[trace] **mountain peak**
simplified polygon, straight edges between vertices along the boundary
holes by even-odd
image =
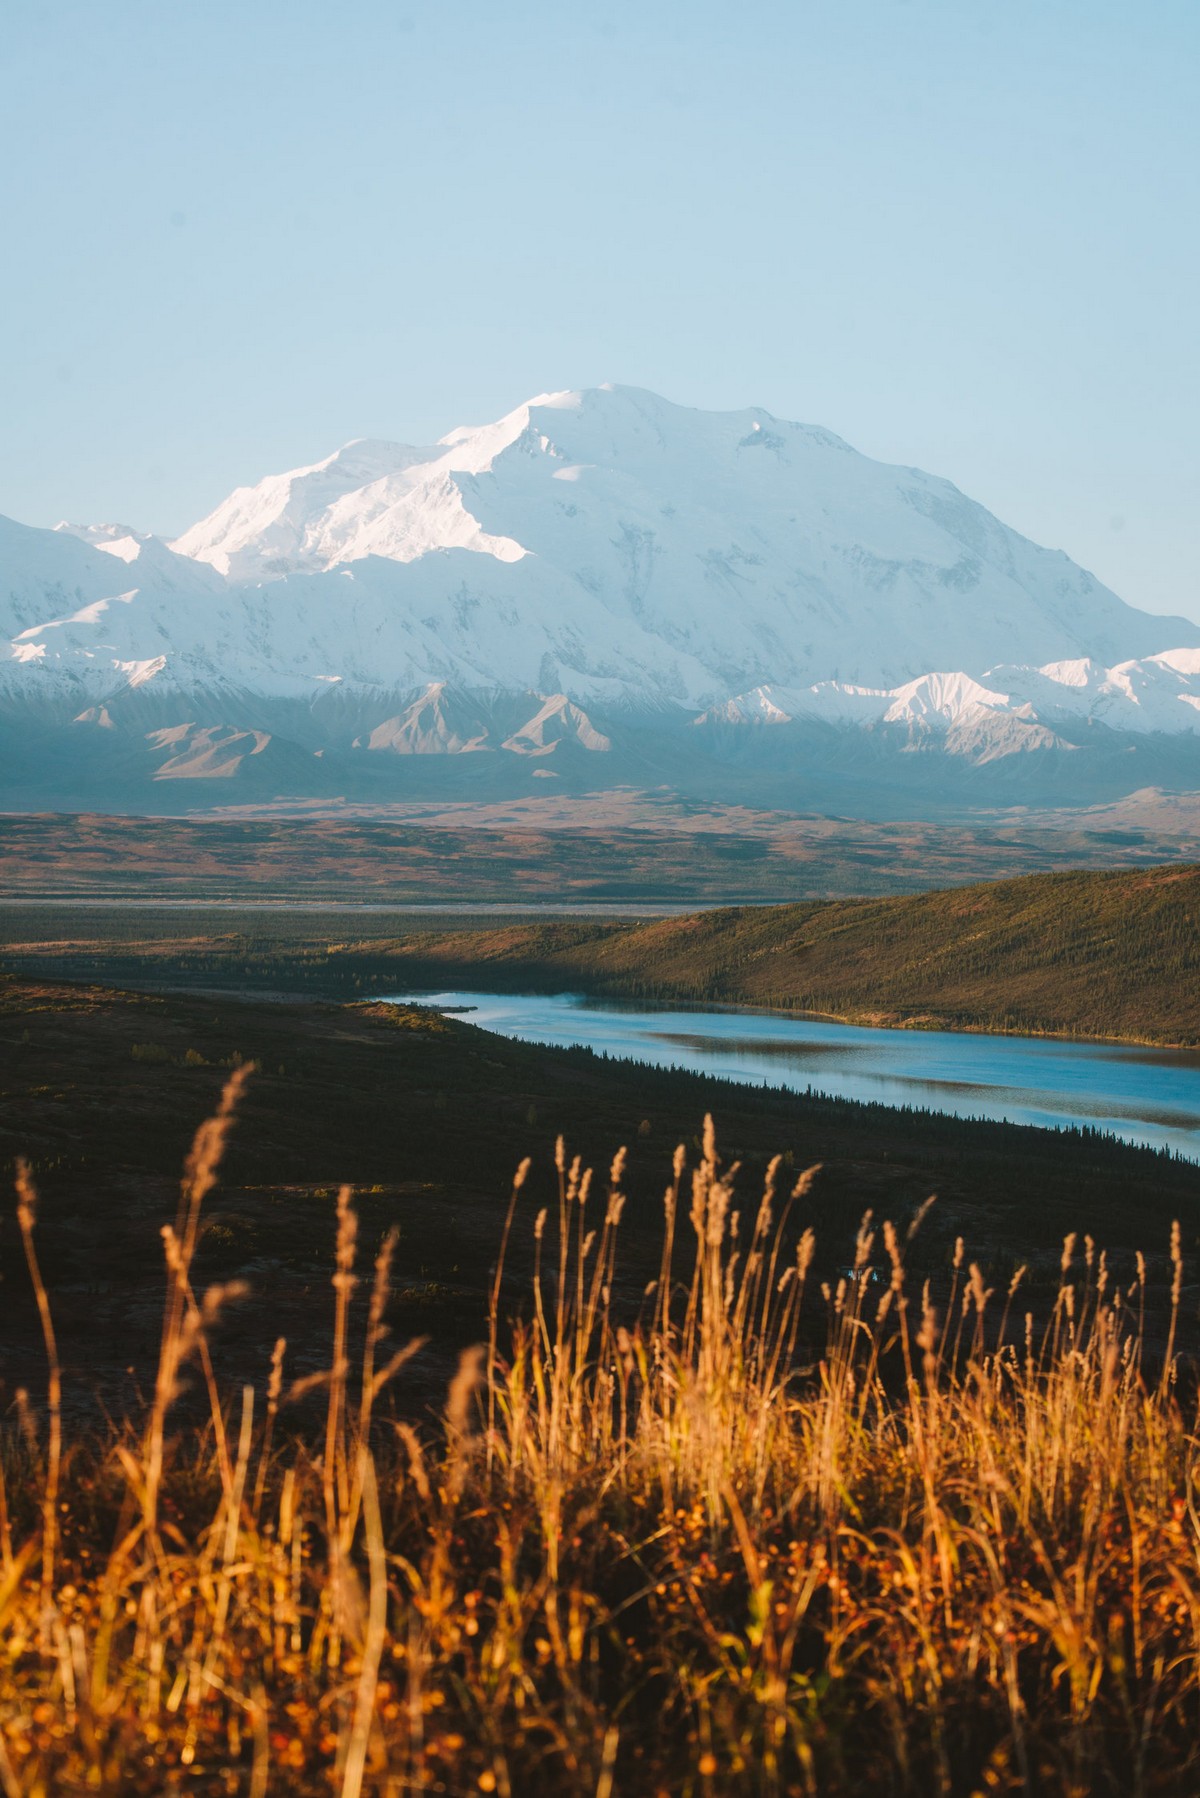
[[[240,487],[210,513],[169,545],[177,553],[209,564],[231,579],[275,578],[298,569],[322,567],[310,544],[313,520],[341,498],[424,461],[432,452],[383,440],[354,439],[320,461],[265,478],[251,486]]]
[[[436,550],[467,548],[510,562],[527,552],[519,532],[493,529],[472,507],[482,495],[465,493],[470,481],[496,474],[503,458],[529,475],[532,465],[572,481],[586,468],[639,477],[653,463],[657,481],[721,479],[751,450],[751,475],[761,473],[758,463],[774,461],[802,481],[806,471],[797,464],[834,450],[854,459],[851,447],[820,427],[787,424],[761,406],[717,414],[679,405],[643,388],[607,383],[598,387],[549,391],[534,396],[491,423],[456,426],[431,447],[415,447],[378,439],[354,439],[323,459],[240,488],[169,546],[178,553],[208,563],[233,580],[274,580],[296,572],[315,572],[374,555],[405,562]],[[673,501],[669,492],[659,509],[665,516]]]
[[[481,781],[514,760],[551,761],[564,776],[601,762],[615,768],[627,730],[645,730],[643,768],[690,745],[811,740],[853,730],[924,753],[929,744],[992,759],[1090,740],[1200,737],[1200,626],[1137,612],[1064,556],[1024,539],[944,479],[871,460],[822,427],[781,420],[761,406],[714,413],[678,405],[642,388],[609,385],[540,393],[488,424],[457,427],[431,446],[358,438],[318,461],[240,488],[170,546],[118,524],[40,531],[1,522],[0,698],[71,718],[107,709],[115,742],[135,712],[161,730],[184,724],[303,738],[331,783],[339,752],[412,769],[422,756],[463,757]]]

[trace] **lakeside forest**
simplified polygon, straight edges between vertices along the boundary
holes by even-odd
[[[0,957],[8,966],[97,976],[103,979],[349,997],[477,984],[493,990],[565,991],[665,1001],[741,1003],[810,1012],[871,1025],[1067,1034],[1186,1046],[1200,1042],[1200,864],[1171,864],[1135,870],[1061,872],[893,897],[730,908],[659,918],[562,918],[532,923],[518,915],[489,917],[405,913],[93,908],[7,905],[0,914]]]
[[[419,983],[450,984],[468,975],[493,983],[560,991],[576,985],[591,992],[665,1000],[722,1001],[817,1013],[858,1024],[1080,1035],[1182,1045],[1200,1043],[1200,866],[1169,866],[1133,872],[1067,872],[901,897],[726,909],[635,924],[555,922],[491,932],[473,931],[396,946],[396,959]]]

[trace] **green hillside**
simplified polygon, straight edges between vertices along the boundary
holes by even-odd
[[[550,924],[409,938],[392,946],[391,955],[413,981],[458,982],[486,975],[487,985],[585,986],[592,992],[752,1003],[812,1011],[862,1023],[1081,1034],[1169,1044],[1200,1044],[1200,865],[1176,865],[1146,870],[1050,874],[896,898],[730,908],[639,924]]]

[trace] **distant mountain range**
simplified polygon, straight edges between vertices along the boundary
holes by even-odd
[[[0,519],[0,805],[9,810],[43,807],[177,811],[242,800],[345,797],[349,802],[530,792],[551,779],[567,790],[658,788],[767,805],[913,816],[1015,803],[1096,804],[1142,788],[1200,788],[1200,625],[1134,610],[1063,554],[1031,544],[941,478],[871,461],[825,430],[781,421],[760,409],[718,414],[681,408],[635,388],[545,394],[486,427],[455,430],[432,448],[355,441],[322,462],[242,488],[171,544],[121,525],[28,527]]]

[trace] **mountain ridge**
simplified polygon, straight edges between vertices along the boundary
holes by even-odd
[[[917,753],[971,765],[1091,760],[1086,800],[1119,797],[1121,744],[1140,741],[1153,767],[1130,768],[1134,786],[1188,784],[1200,731],[1200,624],[1138,612],[1061,553],[1030,543],[942,478],[870,460],[824,428],[781,421],[762,408],[705,414],[637,389],[614,387],[538,395],[487,426],[455,428],[433,447],[358,439],[320,461],[240,489],[169,544],[126,525],[31,527],[0,519],[0,748],[31,765],[8,776],[9,793],[47,791],[40,763],[68,769],[80,724],[125,737],[130,784],[174,778],[154,758],[162,730],[257,733],[287,753],[202,757],[203,780],[241,778],[250,760],[317,792],[362,780],[363,763],[493,753],[546,763],[582,756],[593,782],[692,757],[800,778],[829,759],[831,734],[855,741],[835,754],[877,763],[877,778],[907,780],[900,758]]]

